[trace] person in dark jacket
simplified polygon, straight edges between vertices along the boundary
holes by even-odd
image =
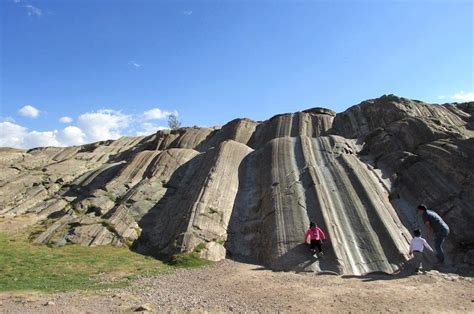
[[[427,209],[426,205],[420,204],[417,208],[427,228],[428,232],[428,239],[434,236],[434,241],[436,252],[437,258],[440,263],[444,263],[445,257],[443,248],[443,244],[446,238],[449,234],[450,230],[446,223],[438,214],[431,210]]]

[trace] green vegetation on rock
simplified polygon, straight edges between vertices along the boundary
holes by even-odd
[[[194,252],[199,253],[205,249],[206,245],[203,241],[202,243],[198,244],[194,250]]]
[[[184,268],[190,268],[206,266],[211,264],[212,262],[208,260],[201,258],[198,253],[194,252],[190,253],[180,253],[173,256],[170,262],[170,265],[177,267]]]

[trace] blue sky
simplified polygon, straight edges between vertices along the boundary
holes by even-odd
[[[474,78],[473,1],[228,1],[74,0],[66,1],[0,0],[1,19],[0,146],[31,147],[47,145],[73,145],[125,135],[150,134],[167,125],[166,115],[175,111],[184,126],[206,126],[221,125],[240,116],[262,121],[280,113],[300,111],[312,107],[325,107],[340,112],[364,100],[391,93],[401,96],[435,103],[474,100]]]

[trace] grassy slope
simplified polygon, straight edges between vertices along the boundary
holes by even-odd
[[[102,247],[93,248],[76,246],[67,246],[56,248],[34,245],[21,238],[0,234],[0,291],[14,291],[37,290],[52,292],[74,290],[94,289],[123,286],[127,285],[136,275],[156,275],[170,269],[170,267],[157,260],[134,253],[126,248]]]

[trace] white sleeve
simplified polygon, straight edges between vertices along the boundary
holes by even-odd
[[[431,251],[433,251],[433,250],[430,245],[429,245],[425,239],[423,239],[423,245]]]

